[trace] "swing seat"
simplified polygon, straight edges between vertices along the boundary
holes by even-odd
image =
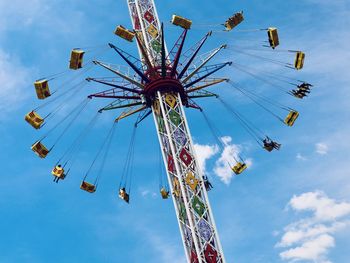
[[[53,169],[51,173],[52,173],[53,176],[58,178],[62,180],[64,180],[66,176],[64,172],[64,168],[60,165],[56,165]]]
[[[187,19],[177,15],[173,15],[172,18],[171,23],[177,26],[179,26],[185,29],[187,29],[187,30],[191,28],[192,22],[191,20]]]
[[[161,188],[160,192],[163,199],[168,199],[169,197],[169,190],[168,192],[165,188]]]
[[[44,79],[40,80],[37,80],[34,84],[36,92],[38,99],[44,99],[50,96],[51,96],[50,89],[49,90],[48,80]]]
[[[300,51],[299,50],[296,54],[295,63],[295,69],[299,70],[303,68],[305,57],[305,53],[304,53]]]
[[[274,150],[274,146],[270,143],[268,144],[264,144],[264,147],[263,148],[269,152],[272,152]]]
[[[274,49],[279,45],[279,40],[277,28],[268,28],[268,32],[267,30],[269,42],[271,47]]]
[[[93,184],[89,183],[85,181],[84,180],[81,184],[80,189],[81,189],[90,193],[94,193],[96,190],[96,186]]]
[[[40,129],[42,124],[44,123],[44,119],[37,113],[34,110],[25,115],[25,121],[27,121],[30,125],[36,129]]]
[[[130,42],[132,42],[134,37],[135,37],[135,33],[132,32],[125,28],[121,25],[119,25],[116,29],[114,33],[118,36]]]
[[[247,170],[247,165],[244,163],[238,162],[233,168],[232,166],[232,171],[237,175],[241,174],[246,168]]]
[[[239,12],[230,17],[225,23],[224,25],[226,29],[226,31],[230,31],[235,27],[238,25],[244,20],[243,11],[241,12]]]
[[[129,195],[126,191],[125,188],[123,188],[119,190],[119,197],[126,202],[129,203]]]
[[[83,58],[85,53],[86,52],[80,49],[73,49],[71,53],[70,63],[69,68],[75,70],[82,68]]]
[[[34,143],[31,147],[32,150],[41,158],[45,158],[49,152],[49,150],[39,141],[38,141]]]
[[[284,121],[286,125],[291,126],[293,126],[296,120],[299,116],[299,112],[292,110],[292,112],[291,110],[285,119],[285,121]]]

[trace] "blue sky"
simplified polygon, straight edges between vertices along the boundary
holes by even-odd
[[[222,85],[212,90],[227,98],[252,121],[283,144],[280,152],[268,153],[259,148],[232,117],[214,100],[203,100],[202,105],[224,135],[232,137],[231,146],[241,151],[253,164],[245,174],[235,178],[215,173],[221,152],[215,153],[215,144],[200,114],[189,109],[187,115],[195,143],[202,146],[203,157],[210,156],[205,168],[215,188],[209,195],[227,262],[256,263],[294,262],[345,263],[350,256],[348,248],[350,234],[349,125],[349,72],[350,62],[349,41],[350,5],[347,0],[257,1],[200,1],[156,1],[161,21],[169,21],[172,14],[176,13],[192,19],[194,26],[189,35],[187,43],[193,43],[209,29],[195,24],[218,24],[237,11],[244,10],[246,19],[240,28],[247,29],[274,26],[280,28],[281,48],[305,49],[307,56],[304,70],[298,73],[286,70],[230,52],[218,57],[216,61],[231,60],[256,67],[269,67],[276,72],[307,80],[316,86],[309,98],[299,101],[279,94],[272,88],[233,69],[227,69],[224,74],[235,80],[300,110],[301,115],[294,128],[285,127],[250,101]],[[136,46],[116,38],[112,33],[117,24],[131,25],[125,0],[90,1],[0,0],[0,129],[2,150],[0,154],[1,171],[0,192],[0,262],[151,262],[184,262],[183,250],[172,202],[161,200],[158,191],[158,147],[154,126],[150,118],[138,130],[135,152],[135,180],[129,206],[116,197],[133,121],[127,120],[119,124],[105,171],[98,191],[92,196],[80,190],[79,185],[98,148],[118,112],[110,112],[103,115],[87,139],[71,177],[57,185],[53,183],[50,174],[52,167],[72,138],[104,102],[94,101],[72,128],[57,149],[44,160],[40,160],[30,151],[30,145],[43,133],[32,130],[23,120],[25,114],[37,105],[32,83],[35,79],[66,69],[70,48],[95,46],[111,42],[137,55]],[[255,46],[265,39],[265,34],[231,32],[214,34],[203,51],[207,51],[223,43],[233,44],[246,39]],[[165,27],[169,48],[181,31],[168,23]],[[88,86],[80,95],[72,99],[71,104],[78,103],[85,95],[104,87]],[[121,65],[114,52],[109,51],[103,59]],[[98,76],[102,71],[92,70],[90,76]],[[67,106],[57,120],[70,110]]]

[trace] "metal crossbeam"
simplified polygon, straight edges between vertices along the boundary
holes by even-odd
[[[99,61],[94,60],[93,63],[99,65],[108,70],[114,73],[120,77],[137,86],[141,88],[144,88],[144,85],[132,78],[126,74],[122,73],[120,70],[114,69],[109,65]]]
[[[205,73],[207,73],[202,76],[198,78],[186,85],[185,84],[185,88],[186,88],[190,87],[194,85],[200,81],[210,76],[221,69],[228,65],[230,65],[233,63],[231,62],[225,62],[227,63],[223,63],[209,66],[204,67],[204,68],[199,74],[203,72]]]

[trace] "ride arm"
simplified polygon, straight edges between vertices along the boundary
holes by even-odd
[[[207,58],[201,59],[202,63],[197,67],[187,76],[186,77],[182,82],[184,84],[188,82],[194,75],[210,61],[218,52],[227,47],[227,45],[223,45],[210,52],[209,53],[206,57]]]
[[[108,65],[106,64],[95,60],[93,63],[99,65],[108,70],[114,73],[120,77],[137,86],[143,89],[145,87],[141,83],[133,79],[125,74],[124,74],[117,70],[112,68]]]
[[[136,65],[130,61],[128,57],[125,56],[125,52],[113,45],[114,44],[109,43],[109,46],[114,49],[133,70],[142,78],[142,80],[146,82],[147,83],[151,82],[150,81]]]
[[[127,110],[121,113],[122,114],[118,116],[115,120],[116,122],[120,121],[120,120],[130,116],[143,110],[147,108],[147,107],[148,106],[144,105],[135,109],[134,110],[134,106],[137,106],[135,105],[133,106],[132,106]]]
[[[221,78],[215,79],[217,78],[215,78],[208,80],[203,80],[204,84],[188,89],[186,91],[187,94],[203,89],[209,87],[223,82],[226,81],[226,82],[230,80],[225,78]]]
[[[192,86],[202,80],[208,77],[226,66],[232,64],[232,62],[225,62],[227,63],[223,63],[211,66],[206,66],[203,71],[208,73],[202,76],[197,79],[186,85],[185,84],[185,88],[191,87]]]
[[[211,31],[206,34],[206,35],[199,43],[197,49],[196,49],[191,57],[185,66],[180,73],[178,77],[180,80],[185,73],[200,50],[208,38],[210,35],[211,37],[212,32]]]

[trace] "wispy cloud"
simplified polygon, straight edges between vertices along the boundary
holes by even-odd
[[[290,224],[284,229],[284,233],[280,240],[275,247],[287,249],[280,253],[281,259],[291,262],[308,260],[320,263],[330,263],[328,256],[329,251],[335,246],[335,241],[334,234],[346,227],[350,226],[348,218],[350,215],[350,203],[346,202],[339,202],[330,198],[321,191],[315,191],[302,194],[298,196],[294,196],[289,203],[290,208],[297,212],[312,212],[311,216],[305,217],[295,222]]]
[[[0,81],[2,84],[0,91],[0,118],[4,117],[4,115],[11,111],[19,106],[22,101],[29,95],[27,88],[29,82],[31,70],[24,67],[20,61],[16,57],[12,55],[7,53],[0,49]]]
[[[296,156],[296,159],[301,161],[305,161],[308,159],[300,153],[299,152]]]
[[[321,155],[326,155],[328,152],[329,148],[327,144],[320,142],[321,143],[317,143],[315,146],[315,149],[316,153],[320,154]]]

